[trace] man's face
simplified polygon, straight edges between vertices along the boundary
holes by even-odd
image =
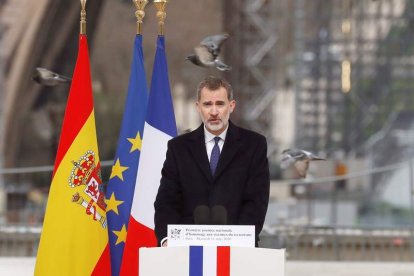
[[[201,118],[207,130],[215,135],[219,135],[224,131],[228,124],[229,118],[235,107],[236,103],[234,100],[229,101],[227,95],[225,88],[221,87],[218,89],[213,91],[206,88],[202,88],[199,101],[196,104],[198,110]]]

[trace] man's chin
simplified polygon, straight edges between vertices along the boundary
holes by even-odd
[[[207,124],[207,129],[214,132],[222,130],[224,127],[223,128],[223,123],[216,124],[208,123]]]

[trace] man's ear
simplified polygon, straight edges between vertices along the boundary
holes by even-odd
[[[236,106],[236,102],[237,101],[234,100],[230,101],[230,112],[231,114],[234,110]]]

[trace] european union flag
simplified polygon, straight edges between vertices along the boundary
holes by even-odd
[[[147,109],[148,93],[144,68],[144,62],[142,44],[142,35],[136,35],[134,46],[128,91],[116,155],[114,159],[114,163],[107,188],[106,196],[108,225],[112,275],[119,275],[123,254],[127,233],[133,196],[134,192],[141,149],[144,126]]]
[[[139,248],[144,247],[153,247],[157,245],[157,240],[154,231],[154,203],[160,182],[162,166],[166,155],[168,141],[177,134],[173,105],[168,76],[168,69],[165,48],[165,36],[159,35],[157,39],[157,48],[155,56],[150,93],[148,101],[148,110],[146,120],[144,141],[137,179],[128,231],[127,241],[124,253],[124,259],[122,264],[121,275],[138,275],[139,271]]]

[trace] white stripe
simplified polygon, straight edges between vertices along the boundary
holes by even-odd
[[[209,246],[204,246],[203,249],[203,276],[216,276],[217,274],[217,247]]]
[[[167,143],[172,137],[166,134],[146,123],[145,122],[144,130],[144,134],[140,158],[137,175],[136,184],[131,211],[131,215],[140,223],[154,230],[154,203],[160,182],[161,176],[161,171],[166,155]]]

